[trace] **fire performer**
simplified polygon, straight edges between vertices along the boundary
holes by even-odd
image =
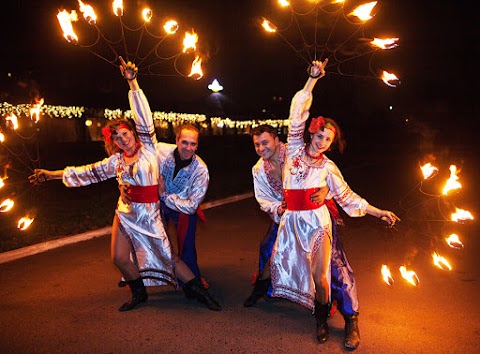
[[[271,296],[272,291],[271,287],[270,260],[273,246],[276,240],[280,219],[287,207],[283,196],[282,179],[282,171],[284,166],[286,151],[286,146],[279,138],[275,128],[268,124],[264,124],[252,129],[252,135],[255,149],[260,158],[252,169],[255,196],[262,210],[268,213],[272,221],[264,238],[260,244],[258,277],[255,282],[253,291],[244,303],[245,307],[253,306],[258,300],[266,295]],[[337,231],[337,227],[343,223],[338,212],[335,202],[331,198],[324,200],[328,192],[328,187],[324,186],[310,196],[311,202],[321,205],[325,203],[332,217],[332,246],[331,269],[332,282],[331,286],[332,298],[337,304],[340,313],[344,316],[346,323],[352,318],[358,317],[358,301],[356,285],[353,272],[345,253],[344,248]],[[347,348],[357,348],[359,343],[358,327],[346,326],[344,343]]]
[[[134,63],[126,62],[120,57],[121,64],[120,68],[130,87],[129,100],[135,123],[141,139],[155,148],[161,174],[165,183],[165,187],[160,197],[162,211],[165,223],[172,221],[176,227],[177,249],[174,253],[189,267],[197,279],[201,281],[203,286],[207,288],[208,284],[201,276],[198,264],[195,240],[197,219],[205,219],[199,207],[207,192],[209,181],[209,174],[207,166],[203,160],[195,153],[198,147],[199,133],[198,129],[191,125],[183,125],[176,134],[176,144],[169,144],[157,141],[155,131],[152,114],[147,100],[136,79],[136,73],[138,69]],[[182,287],[189,298],[195,297],[188,287]],[[121,191],[128,202],[128,186],[126,191]]]
[[[120,185],[130,184],[131,203],[127,204],[119,197],[112,228],[111,251],[112,259],[129,286],[132,294],[131,299],[120,307],[118,311],[127,311],[146,301],[148,296],[145,286],[177,285],[176,277],[184,282],[191,294],[211,310],[219,311],[221,307],[211,296],[199,280],[182,260],[172,254],[171,245],[165,230],[161,214],[159,194],[164,194],[157,153],[149,135],[138,133],[128,119],[117,119],[109,122],[102,130],[105,142],[105,148],[109,156],[103,160],[89,165],[74,167],[67,167],[63,170],[51,171],[37,168],[29,178],[32,184],[39,184],[49,180],[62,179],[64,184],[69,187],[78,187],[100,182],[115,177]],[[135,77],[126,75],[128,80]]]
[[[333,198],[349,216],[357,217],[369,214],[380,218],[392,226],[400,220],[393,212],[376,208],[351,190],[335,163],[323,154],[333,146],[342,151],[345,143],[338,124],[330,118],[317,117],[312,119],[308,130],[310,134],[310,142],[306,144],[303,138],[312,100],[312,92],[317,80],[325,75],[325,66],[329,60],[313,62],[309,72],[309,77],[303,89],[296,93],[292,100],[290,111],[290,124],[288,134],[285,163],[283,175],[283,185],[286,209],[280,221],[277,238],[272,252],[271,263],[271,270],[273,291],[272,296],[285,298],[308,308],[315,312],[316,323],[316,335],[320,343],[327,342],[329,335],[328,320],[332,298],[330,273],[333,239],[332,222],[327,206],[314,203],[310,200],[310,195],[319,188],[327,185]],[[355,315],[345,317],[345,331],[355,337],[348,349],[356,349],[359,343],[358,317]]]

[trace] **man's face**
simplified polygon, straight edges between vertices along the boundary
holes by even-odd
[[[263,134],[253,136],[253,141],[256,153],[264,160],[270,159],[275,153],[277,149],[279,142],[279,137],[274,137],[268,132],[261,133]]]
[[[187,160],[192,158],[196,151],[198,146],[198,133],[194,131],[187,129],[183,129],[180,134],[176,139],[176,143],[181,160]]]

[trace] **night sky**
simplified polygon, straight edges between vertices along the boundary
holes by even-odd
[[[460,113],[458,119],[468,125],[478,116],[478,55],[479,29],[472,5],[464,1],[447,3],[435,1],[390,0],[378,2],[379,11],[366,32],[380,36],[400,37],[399,47],[375,56],[375,64],[395,73],[401,78],[401,86],[392,89],[376,79],[344,76],[331,73],[317,86],[314,104],[321,104],[321,111],[334,116],[351,114],[357,111],[378,112],[392,104],[400,116],[416,115],[433,122],[438,111],[444,121],[449,115]],[[157,76],[140,76],[139,82],[147,94],[153,110],[222,115],[241,119],[262,118],[262,108],[274,116],[286,118],[290,98],[305,82],[307,65],[278,37],[268,37],[258,24],[260,16],[274,14],[272,0],[213,1],[192,1],[155,1],[154,14],[172,14],[199,33],[202,53],[208,53],[209,59],[203,66],[205,77],[198,81],[181,77]],[[44,97],[47,105],[82,105],[92,107],[127,108],[127,86],[115,67],[96,57],[85,49],[68,43],[64,40],[56,18],[58,9],[78,9],[77,2],[70,0],[7,0],[2,3],[0,75],[1,79],[0,100],[12,103],[29,103],[36,96]],[[92,1],[84,2],[93,5],[104,22],[110,24],[116,20],[109,11],[110,1]],[[216,77],[225,88],[216,99],[206,87]],[[148,2],[124,0],[126,13]],[[105,13],[97,3],[108,7]],[[172,68],[164,73],[174,74]]]

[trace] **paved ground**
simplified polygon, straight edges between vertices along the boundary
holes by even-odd
[[[254,308],[246,309],[241,305],[251,289],[249,284],[257,262],[257,245],[268,225],[268,218],[259,210],[254,198],[206,210],[208,222],[199,227],[198,248],[203,274],[211,284],[211,292],[221,301],[223,312],[211,312],[195,301],[186,300],[182,292],[167,288],[149,288],[149,302],[135,310],[120,314],[117,309],[129,296],[126,289],[115,287],[119,277],[109,258],[109,236],[78,243],[0,265],[0,353],[287,353],[342,352],[343,320],[338,312],[331,321],[331,339],[323,346],[317,343],[314,333],[315,319],[307,310],[284,300],[263,301]],[[432,267],[429,255],[419,252],[415,258],[415,266],[421,282],[418,287],[409,286],[396,276],[395,286],[389,287],[382,282],[379,273],[380,264],[389,257],[401,257],[401,240],[386,242],[385,231],[370,216],[359,220],[349,219],[343,234],[343,240],[356,274],[361,305],[360,326],[362,341],[357,353],[477,353],[480,346],[480,287],[477,251],[479,247],[478,228],[470,227],[464,235],[465,249],[460,257],[454,259],[455,270],[448,273]]]

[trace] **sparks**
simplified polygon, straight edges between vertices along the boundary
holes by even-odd
[[[405,266],[401,266],[399,269],[401,274],[403,278],[413,285],[416,286],[420,283],[419,279],[416,274],[413,270],[407,270]]]
[[[432,255],[434,264],[439,268],[443,270],[452,270],[452,268],[448,261],[446,259],[435,252]]]
[[[443,195],[447,195],[449,191],[456,189],[458,189],[462,187],[460,183],[458,182],[457,169],[455,165],[451,165],[449,169],[450,169],[450,176],[445,185],[442,192]]]
[[[451,248],[460,249],[464,248],[464,246],[462,242],[460,240],[458,235],[456,234],[452,234],[448,236],[450,237],[445,238],[445,239],[447,243]]]
[[[386,264],[382,265],[381,272],[383,279],[387,285],[391,286],[392,284],[393,286],[394,281],[392,276],[390,270]]]
[[[438,172],[438,168],[434,166],[430,163],[428,163],[420,167],[424,176],[425,181],[426,180],[434,176]]]

